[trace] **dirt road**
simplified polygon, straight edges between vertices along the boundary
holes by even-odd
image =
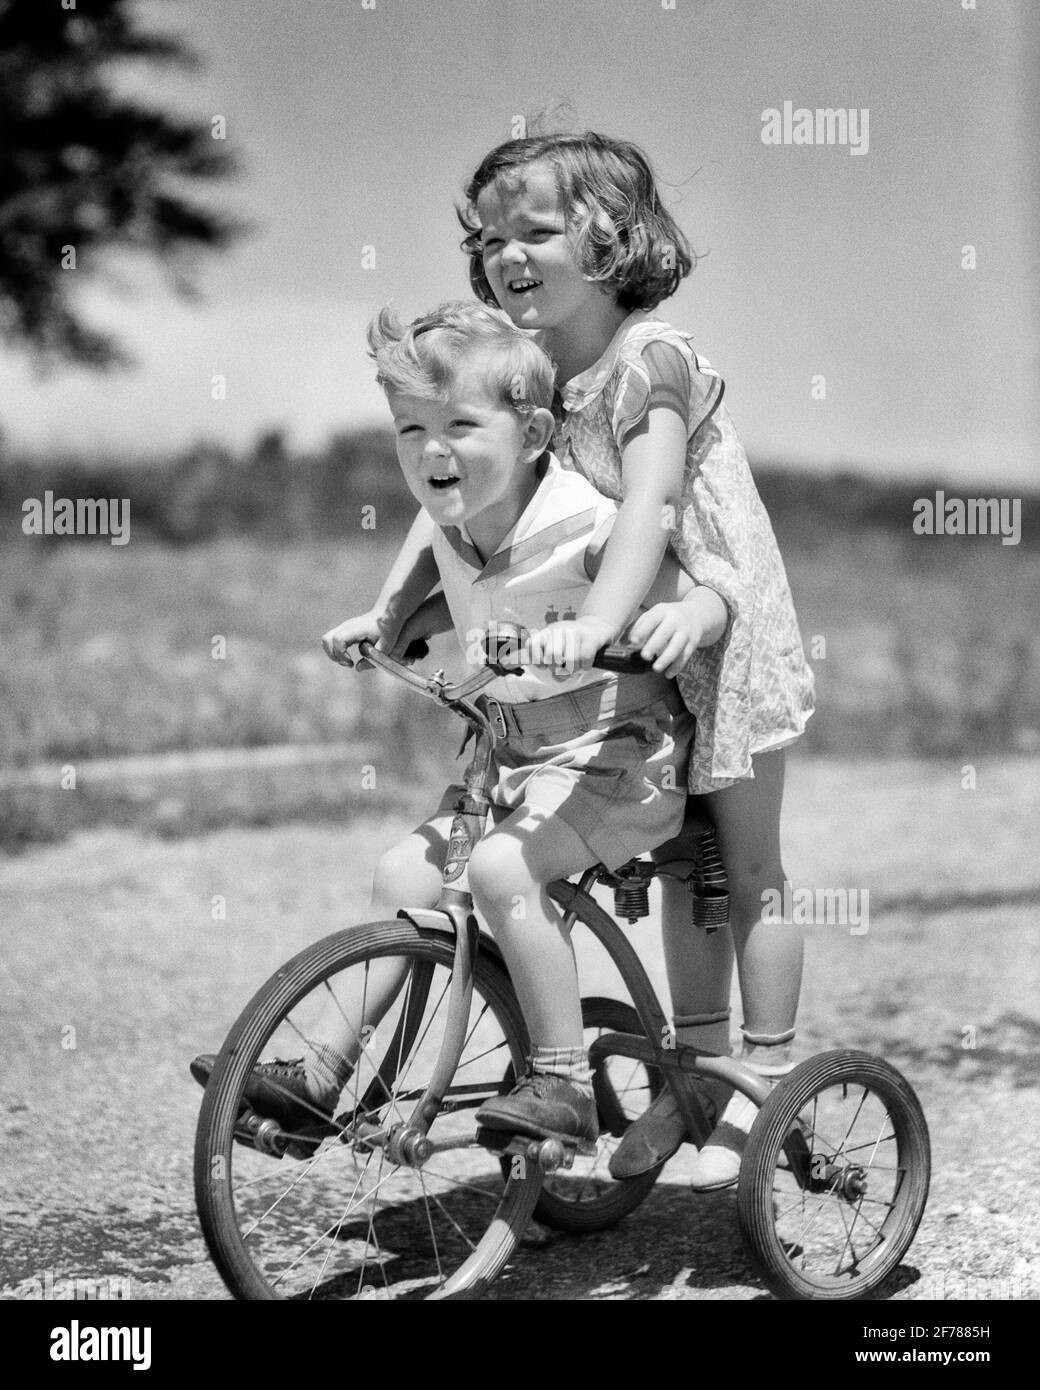
[[[69,1293],[78,1277],[129,1297],[214,1299],[227,1296],[205,1255],[191,1200],[190,1159],[199,1094],[185,1067],[194,1052],[214,1047],[256,984],[307,941],[362,918],[367,873],[380,845],[407,825],[397,817],[350,826],[233,830],[170,844],[121,832],[99,832],[1,864],[3,1066],[0,1070],[0,1200],[4,1212],[0,1298]],[[1040,1292],[1040,1204],[1033,1175],[1040,1120],[1037,1083],[1040,1046],[1040,954],[1036,948],[1040,885],[1040,760],[978,764],[976,790],[963,789],[961,768],[952,764],[796,762],[791,766],[785,823],[786,867],[794,885],[869,890],[869,928],[811,927],[799,1041],[800,1056],[834,1045],[860,1046],[885,1055],[906,1073],[920,1094],[931,1129],[935,1169],[930,1203],[919,1236],[895,1282],[895,1298],[1035,1298]],[[722,1299],[766,1296],[739,1246],[732,1193],[694,1198],[686,1191],[681,1157],[673,1162],[644,1206],[614,1231],[580,1240],[563,1237],[525,1247],[494,1292],[499,1299]],[[660,980],[659,944],[651,921],[632,929]]]

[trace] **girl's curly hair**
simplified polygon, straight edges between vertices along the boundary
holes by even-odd
[[[495,148],[483,160],[465,188],[466,204],[456,211],[466,236],[460,245],[470,259],[469,276],[474,293],[486,304],[498,305],[484,272],[477,198],[485,188],[526,165],[543,161],[553,170],[557,187],[565,202],[567,227],[581,272],[614,293],[621,308],[628,310],[652,308],[674,293],[695,262],[688,241],[662,203],[648,159],[636,145],[588,131],[579,135],[550,135],[511,140]]]

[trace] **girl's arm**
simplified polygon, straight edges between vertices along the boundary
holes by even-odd
[[[331,659],[349,666],[354,664],[347,654],[347,648],[362,640],[375,641],[382,651],[393,648],[404,623],[438,582],[439,577],[431,546],[436,524],[424,509],[420,509],[375,601],[367,611],[338,625],[323,635],[321,643]]]
[[[672,678],[685,667],[696,649],[711,646],[721,639],[728,627],[730,615],[726,602],[715,589],[695,582],[681,567],[671,552],[667,551],[643,604],[643,610],[625,634],[625,640],[639,647],[641,656],[654,663],[654,669]],[[610,526],[603,526],[586,561],[586,570],[593,579],[597,576],[610,546]]]
[[[627,439],[621,453],[623,498],[601,566],[577,620],[569,624],[574,666],[589,667],[598,649],[617,640],[632,615],[649,593],[660,570],[670,536],[677,523],[676,511],[682,488],[687,442],[685,425],[680,415],[667,407],[653,407]]]

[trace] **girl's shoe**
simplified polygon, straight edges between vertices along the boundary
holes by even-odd
[[[637,1176],[650,1171],[674,1155],[687,1137],[687,1130],[672,1092],[666,1088],[658,1094],[645,1111],[626,1130],[608,1165],[611,1176],[620,1180]],[[700,1096],[709,1124],[715,1119],[717,1108],[709,1096]]]
[[[736,1184],[748,1133],[758,1113],[758,1107],[739,1092],[735,1092],[708,1140],[695,1159],[690,1180],[691,1189],[695,1191],[712,1191],[724,1189]]]
[[[694,1161],[690,1184],[692,1191],[715,1191],[734,1186],[738,1179],[742,1158],[748,1135],[759,1112],[759,1107],[739,1092],[735,1091],[714,1130]],[[775,1086],[791,1069],[792,1064],[788,1064],[783,1071],[759,1073],[771,1086]]]

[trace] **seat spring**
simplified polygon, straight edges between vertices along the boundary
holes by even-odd
[[[728,879],[719,849],[714,827],[707,827],[694,841],[693,870],[687,885],[691,894],[692,923],[712,933],[728,923],[729,917]]]
[[[633,922],[649,915],[649,895],[647,882],[640,879],[619,882],[614,889],[614,907],[615,915]]]

